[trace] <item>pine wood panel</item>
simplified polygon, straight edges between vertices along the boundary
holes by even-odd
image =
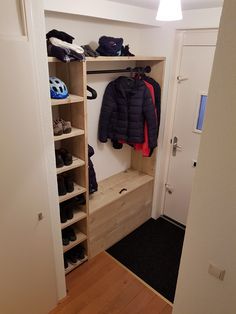
[[[82,265],[67,275],[68,296],[49,314],[96,314],[100,313],[107,314],[117,313],[124,314],[153,314],[171,314],[171,306],[162,298],[152,291],[123,267],[117,263],[107,254],[103,252]]]
[[[153,178],[145,174],[132,169],[127,170],[112,176],[104,180],[99,182],[99,190],[91,196],[90,203],[90,214],[94,213],[94,212],[103,207],[121,198],[126,194],[132,191],[149,182],[153,181]],[[124,187],[127,191],[120,192]]]

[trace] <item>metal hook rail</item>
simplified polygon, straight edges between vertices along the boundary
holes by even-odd
[[[150,66],[147,66],[143,67],[133,67],[135,68],[128,67],[124,69],[120,69],[104,70],[91,70],[87,71],[87,74],[97,74],[114,73],[127,73],[125,72],[132,73],[137,73],[141,74],[145,73],[149,73],[151,72],[151,68]]]

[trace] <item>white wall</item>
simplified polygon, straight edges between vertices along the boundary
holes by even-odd
[[[124,4],[103,0],[98,0],[91,2],[92,1],[82,0],[44,0],[44,6],[45,10],[55,12],[60,12],[83,16],[100,18],[109,20],[126,22],[137,23],[147,25],[153,25],[157,26],[158,22],[155,20],[156,12],[150,9]]]
[[[208,106],[203,134],[200,149],[199,159],[192,196],[178,282],[173,314],[198,314],[202,313],[213,314],[234,314],[236,310],[235,302],[236,280],[236,253],[235,246],[236,212],[235,208],[236,200],[236,182],[235,178],[236,168],[236,143],[235,139],[236,129],[235,119],[236,113],[235,101],[236,97],[236,78],[235,74],[236,68],[236,43],[234,31],[236,27],[236,1],[225,0],[221,24],[209,92]],[[208,274],[208,268],[209,262],[213,263],[226,270],[225,281],[220,281]]]

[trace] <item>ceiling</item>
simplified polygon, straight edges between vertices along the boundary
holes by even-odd
[[[185,10],[197,9],[210,8],[219,7],[223,5],[224,0],[181,0],[182,5],[182,9]],[[122,3],[140,7],[148,8],[156,10],[158,6],[159,0],[108,0],[110,1]]]

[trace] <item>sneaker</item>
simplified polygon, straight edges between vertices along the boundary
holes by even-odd
[[[53,123],[53,128],[54,136],[58,136],[63,134],[63,127],[62,122],[58,121],[59,120],[54,120]]]
[[[62,129],[64,134],[70,133],[72,130],[71,123],[70,121],[66,121],[62,119],[60,119],[58,123],[61,123],[62,125]]]
[[[67,188],[66,186],[64,177],[62,175],[58,175],[57,178],[58,192],[59,196],[65,195],[67,192]]]

